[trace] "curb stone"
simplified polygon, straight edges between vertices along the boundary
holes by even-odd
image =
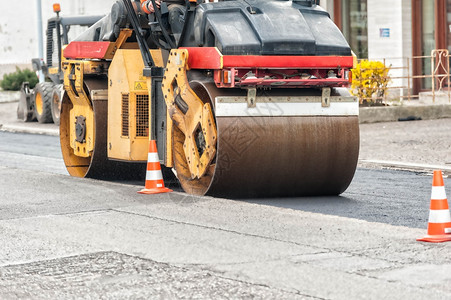
[[[451,104],[436,104],[434,105],[408,106],[396,106],[374,107],[361,107],[359,110],[359,123],[393,122],[397,122],[400,119],[412,119],[412,117],[423,120],[428,120],[446,118],[451,118]]]

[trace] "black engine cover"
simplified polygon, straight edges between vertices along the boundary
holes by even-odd
[[[225,55],[296,55],[327,56],[334,55],[347,56],[351,55],[350,47],[340,31],[330,18],[328,13],[318,6],[303,5],[299,2],[283,0],[235,0],[215,3],[206,3],[199,5],[196,11],[194,25],[194,33],[195,43],[200,46],[217,47]]]

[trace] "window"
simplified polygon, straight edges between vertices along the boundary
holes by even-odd
[[[343,33],[352,49],[358,58],[368,58],[368,19],[367,0],[342,0],[341,3],[340,15],[337,17],[341,17],[341,22],[337,22],[337,24],[341,24]]]
[[[436,49],[435,40],[435,33],[434,2],[436,0],[422,0],[422,14],[421,18],[422,22],[421,34],[422,48],[421,46],[422,51],[421,56],[430,56],[432,50]],[[427,75],[431,75],[431,62],[430,58],[423,58],[422,61],[422,74]],[[423,78],[422,89],[432,89],[431,79],[429,78]]]

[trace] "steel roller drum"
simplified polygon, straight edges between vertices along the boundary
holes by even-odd
[[[358,117],[256,117],[242,118],[218,118],[218,150],[215,173],[207,194],[226,196],[261,197],[281,196],[336,195],[346,190],[352,179],[356,168],[359,144]]]
[[[111,180],[118,179],[140,179],[145,177],[145,163],[131,163],[109,160],[107,156],[107,128],[108,104],[106,96],[95,99],[91,99],[94,113],[94,149],[90,157],[85,158],[74,155],[74,152],[70,145],[70,121],[69,112],[73,106],[66,92],[62,102],[60,130],[60,141],[63,159],[69,174],[73,176],[100,179],[107,179]],[[87,93],[90,97],[93,91],[107,91],[107,79],[94,79],[86,78],[84,82]]]
[[[217,155],[206,175],[200,179],[191,179],[186,164],[180,163],[184,158],[182,151],[176,146],[174,152],[178,177],[187,193],[225,197],[279,197],[288,196],[337,195],[345,191],[352,179],[357,165],[359,145],[358,103],[352,106],[353,115],[349,113],[349,105],[345,106],[338,102],[336,107],[321,108],[321,103],[314,103],[306,105],[298,103],[264,105],[256,108],[259,113],[251,113],[252,109],[246,109],[246,103],[236,104],[237,100],[229,97],[230,107],[236,106],[235,113],[229,109],[221,107],[217,92],[209,86],[205,86],[208,92],[199,91],[199,87],[194,87],[195,92],[204,98],[206,93],[215,100],[216,120],[218,134]],[[175,143],[183,141],[183,137],[176,133],[173,138]],[[306,90],[302,99],[315,102]],[[294,95],[296,91],[284,92],[283,98],[291,97],[287,93]],[[311,109],[318,111],[317,116],[309,116]],[[281,95],[272,95],[274,101]],[[302,107],[302,111],[296,111],[296,107]]]

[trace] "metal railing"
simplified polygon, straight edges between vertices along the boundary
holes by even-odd
[[[383,64],[384,68],[370,68],[362,69],[362,71],[370,71],[375,72],[384,69],[390,69],[385,78],[381,78],[382,81],[389,81],[388,85],[384,88],[382,95],[374,95],[370,98],[366,98],[360,99],[361,103],[365,100],[372,103],[382,103],[386,104],[390,102],[418,99],[420,94],[413,94],[413,84],[414,80],[422,80],[423,84],[430,84],[430,90],[433,102],[435,102],[437,95],[441,96],[446,95],[451,104],[451,86],[450,75],[449,52],[445,49],[436,49],[431,51],[431,56],[419,56],[395,58],[372,59],[371,61],[378,61]],[[428,61],[430,64],[430,74],[413,74],[413,66],[417,64],[427,68]],[[362,87],[365,78],[354,78],[353,80],[358,82]],[[376,72],[379,74],[382,72]]]
[[[448,99],[451,103],[450,92],[450,84],[449,57],[449,53],[447,49],[440,49],[436,50],[432,50],[431,55],[432,93],[433,97],[433,101],[435,101],[435,97],[436,91],[441,91],[446,88]]]

